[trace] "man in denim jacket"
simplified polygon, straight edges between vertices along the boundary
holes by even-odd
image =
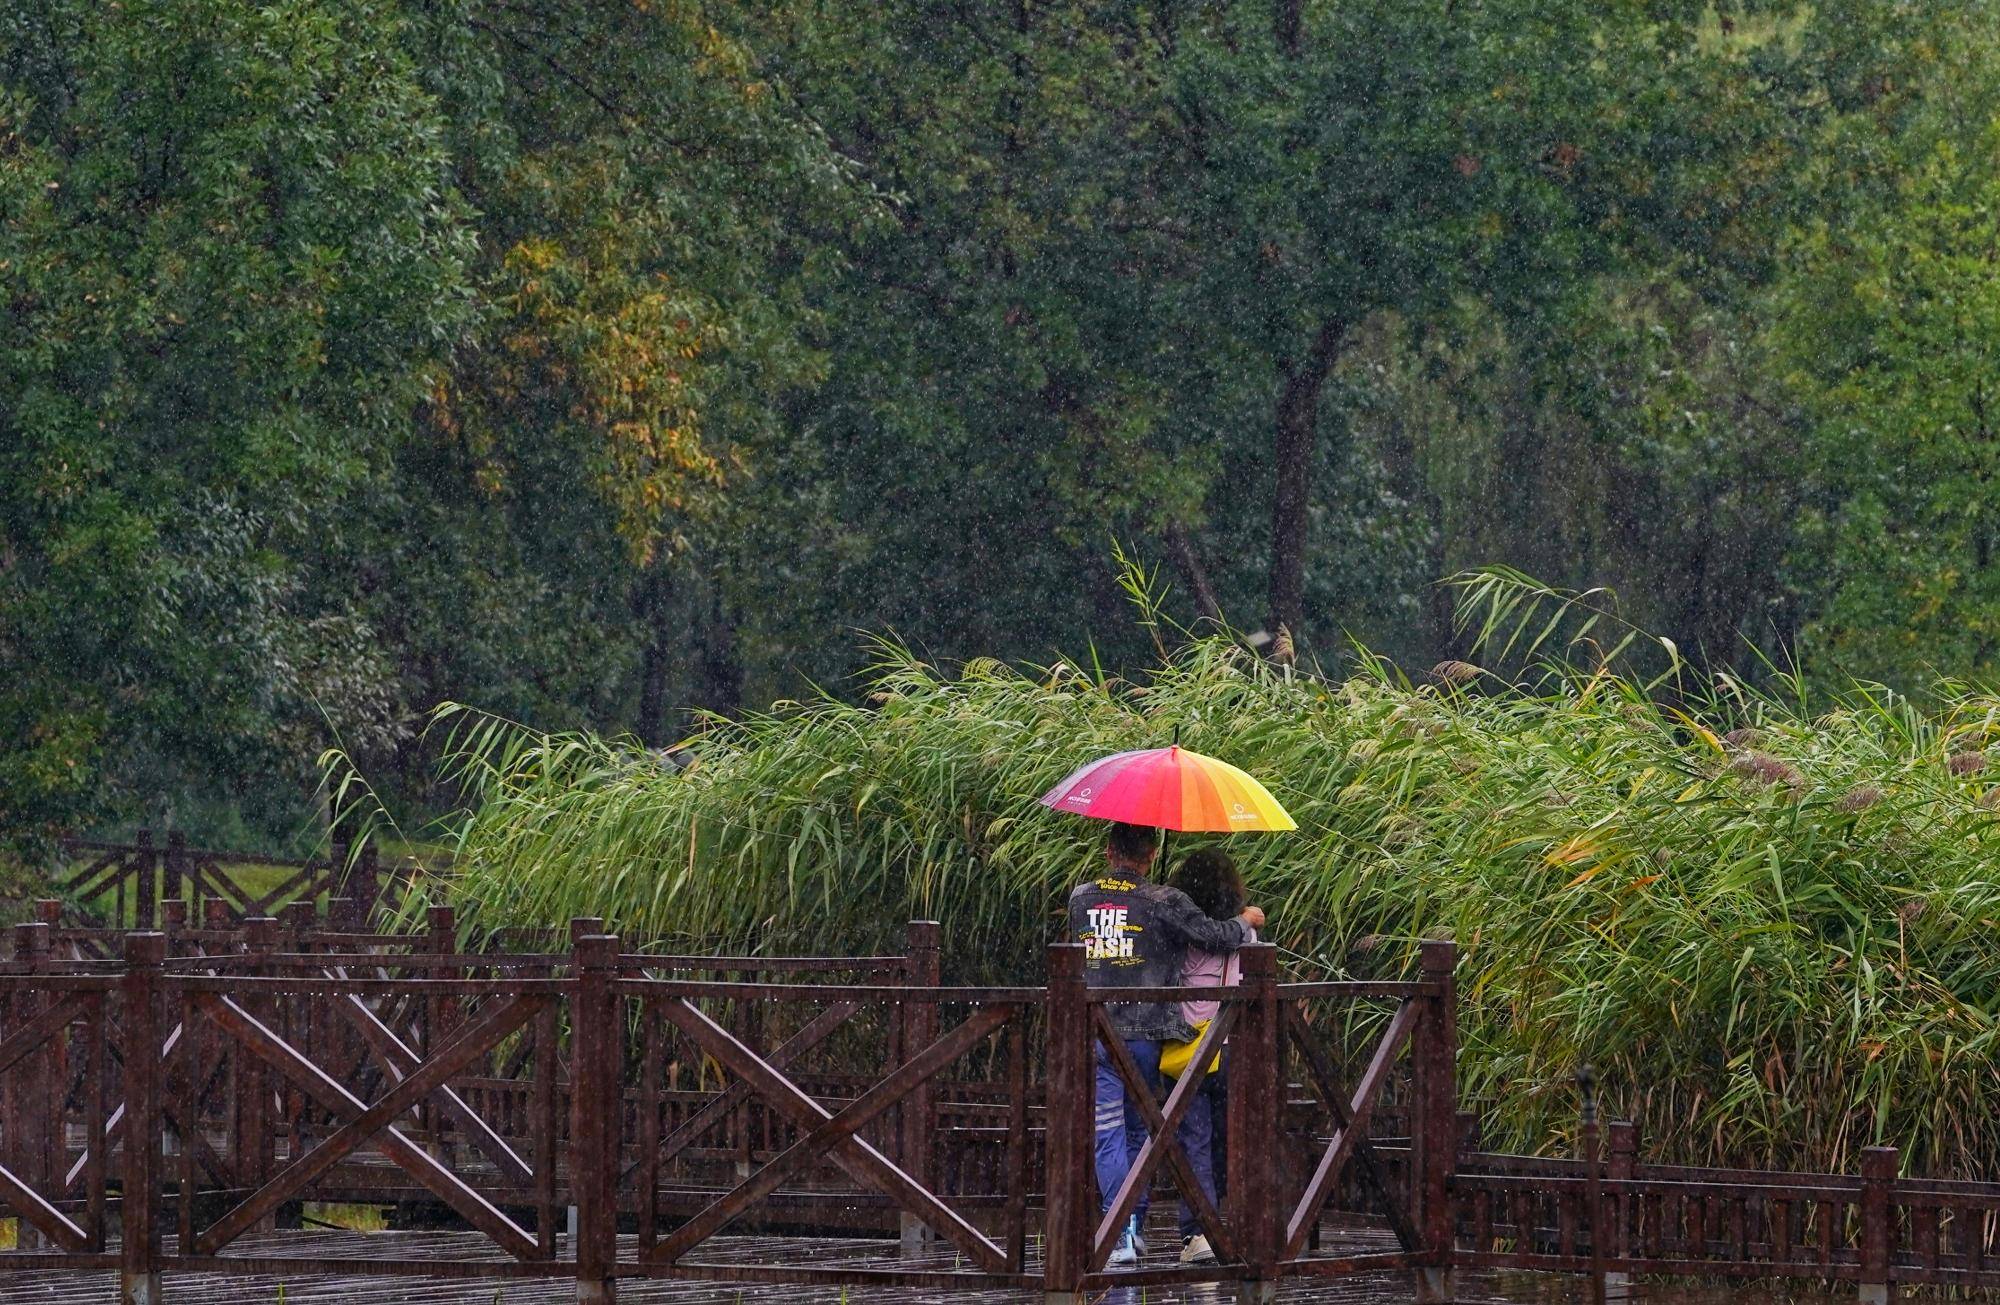
[[[1182,891],[1147,879],[1158,850],[1157,830],[1117,823],[1107,841],[1107,872],[1073,890],[1068,900],[1069,936],[1086,947],[1086,983],[1098,988],[1179,986],[1188,945],[1213,953],[1233,952],[1250,940],[1250,930],[1265,924],[1264,912],[1250,905],[1234,920],[1208,918]],[[1145,1123],[1109,1058],[1107,1049],[1098,1048],[1095,1090],[1095,1165],[1101,1200],[1108,1209],[1147,1136]],[[1135,1001],[1105,1004],[1105,1013],[1157,1097],[1162,1042],[1193,1036],[1176,1002]],[[1109,1263],[1115,1266],[1133,1264],[1146,1249],[1140,1233],[1149,1202],[1143,1196]]]

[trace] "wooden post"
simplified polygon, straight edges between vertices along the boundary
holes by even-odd
[[[421,1053],[427,1057],[448,1041],[457,1022],[457,1002],[446,996],[434,994],[426,999]],[[428,1098],[418,1108],[419,1126],[428,1139],[427,1148],[430,1154],[450,1168],[451,1164],[448,1116]],[[448,905],[433,905],[427,908],[428,952],[438,956],[452,956],[456,947],[456,921],[454,908]],[[456,971],[430,970],[434,977],[455,977]]]
[[[327,908],[328,929],[337,933],[362,933],[362,923],[356,899],[348,896],[329,897]]]
[[[937,1132],[937,1116],[932,1082],[928,1079],[905,1096],[900,1113],[899,1156],[904,1172],[926,1189],[935,1189],[934,1145]],[[907,986],[935,988],[941,984],[940,925],[932,921],[912,921],[908,923],[904,980]],[[911,1000],[900,1003],[900,1054],[904,1063],[928,1047],[938,1036],[938,1007],[933,1000]],[[901,1249],[904,1259],[923,1257],[931,1250],[936,1237],[927,1224],[907,1211],[900,1214]]]
[[[33,1139],[39,1150],[38,1178],[49,1183],[51,1189],[61,1188],[69,1166],[64,1110],[70,1076],[68,1028],[54,1030],[34,1062],[38,1073],[30,1080],[39,1096],[37,1115],[44,1125]],[[16,926],[26,934],[25,946],[34,968],[45,973],[51,971],[53,932],[48,925],[37,922]],[[50,1007],[58,1003],[60,994],[50,993],[41,1004]]]
[[[579,947],[583,939],[605,934],[603,917],[572,917],[569,929],[569,936],[572,949]],[[579,1225],[579,1217],[575,1197],[575,1187],[572,1183],[571,1197],[572,1201],[567,1211],[567,1233],[574,1247]],[[572,1064],[575,1058],[577,1045],[575,1026],[572,1022],[571,1035]],[[572,1109],[576,1098],[573,1073],[572,1078]]]
[[[1421,945],[1421,979],[1435,989],[1416,1028],[1413,1048],[1416,1094],[1412,1116],[1411,1187],[1417,1209],[1417,1223],[1428,1263],[1418,1269],[1417,1294],[1419,1302],[1440,1303],[1455,1300],[1455,1229],[1449,1198],[1450,1177],[1457,1158],[1455,943],[1431,939]]]
[[[285,1079],[279,1081],[287,1105],[283,1111],[287,1132],[287,1161],[295,1160],[311,1149],[312,1115],[315,1108],[310,1096]],[[300,1045],[317,1049],[327,1047],[324,1015],[331,1019],[332,1011],[326,1011],[318,994],[292,995],[289,1004],[293,1017],[283,1032],[288,1041],[298,1037]],[[316,934],[315,904],[309,897],[287,904],[280,912],[287,952],[304,954],[314,949]],[[276,1215],[279,1228],[297,1229],[303,1212],[303,1203],[287,1202]]]
[[[456,951],[456,927],[455,908],[447,904],[428,906],[426,915],[429,938],[429,950],[435,954],[450,955]]]
[[[1280,1135],[1284,1086],[1276,948],[1269,943],[1254,943],[1238,951],[1242,989],[1246,996],[1229,1041],[1229,1087],[1226,1110],[1227,1146],[1227,1200],[1232,1225],[1238,1230],[1245,1260],[1236,1298],[1245,1305],[1262,1305],[1275,1299],[1286,1234],[1281,1148],[1273,1143]]]
[[[125,1113],[121,1197],[121,1305],[158,1305],[162,1298],[157,1239],[157,1223],[161,1174],[160,1047],[159,981],[165,956],[165,935],[154,932],[137,932],[125,936],[125,972],[120,981],[124,1051],[123,1081]]]
[[[187,859],[187,838],[181,830],[171,830],[168,834],[167,848],[164,861],[160,897],[163,904],[184,899],[184,882]]]
[[[380,889],[378,855],[373,843],[364,843],[358,858],[354,859],[346,894],[355,901],[357,918],[364,932],[373,917],[379,903]]]
[[[309,899],[299,899],[285,905],[281,910],[279,918],[286,935],[289,949],[295,952],[303,952],[311,945],[314,929],[317,922],[315,904]]]
[[[241,1148],[237,1153],[237,1162],[253,1186],[261,1186],[275,1174],[275,1125],[278,1112],[274,1098],[274,1075],[257,1056],[240,1054],[235,1059],[243,1076],[238,1096]],[[266,976],[272,973],[269,960],[277,951],[278,922],[270,917],[255,917],[244,920],[245,950],[258,961],[247,969],[251,975]],[[281,1026],[276,1017],[278,997],[260,997],[246,1000],[244,1004],[262,1021],[274,1029]],[[276,1229],[275,1218],[267,1216],[256,1224],[256,1231],[267,1232]]]
[[[316,902],[322,891],[328,899],[351,891],[350,878],[358,861],[358,849],[346,838],[333,838],[328,849],[326,876],[316,881],[309,879],[302,890],[307,900]]]
[[[23,1085],[18,1074],[0,1073],[0,1163],[9,1168],[24,1168],[25,1156],[23,1141],[25,1130],[22,1112]],[[0,989],[0,1027],[14,1028],[32,1016],[31,995],[11,988]],[[19,937],[13,940],[15,960],[21,959]],[[26,1221],[17,1219],[16,1227],[24,1234],[29,1226]]]
[[[134,927],[139,930],[152,930],[156,919],[156,903],[161,895],[160,884],[162,875],[164,856],[161,850],[153,849],[140,859],[134,885]],[[170,844],[179,832],[170,830],[167,836]]]
[[[664,1063],[666,1058],[665,1023],[657,1001],[640,1000],[638,1007],[641,1085],[639,1099],[639,1161],[635,1178],[637,1186],[637,1244],[642,1257],[651,1252],[656,1243],[659,1208],[659,1165]]]
[[[570,1178],[577,1222],[575,1248],[578,1305],[610,1305],[615,1301],[616,1223],[616,1182],[619,1165],[619,1114],[622,1072],[622,1044],[617,998],[609,986],[617,967],[618,939],[600,933],[575,940],[575,975],[572,1002],[573,1056]]]
[[[126,862],[126,869],[118,876],[116,902],[108,920],[109,926],[117,930],[144,926],[134,923],[145,909],[139,903],[147,901],[153,877],[154,862],[157,855],[151,829],[139,829],[136,838],[136,851]],[[133,920],[128,922],[126,911],[127,883],[129,878],[134,899]]]
[[[729,1114],[730,1124],[723,1142],[734,1152],[734,1174],[739,1181],[749,1180],[757,1167],[753,1160],[757,1139],[755,1135],[759,1121],[750,1103],[745,1102]],[[762,1054],[767,1050],[763,1034],[763,1003],[753,999],[739,999],[729,1009],[730,1032],[741,1042]],[[738,982],[761,983],[767,977],[757,972],[742,972],[733,976]],[[727,981],[731,976],[725,973],[717,973],[718,981]],[[896,1018],[900,1017],[901,1003],[897,1003]],[[766,1114],[763,1123],[768,1127],[770,1117]]]
[[[263,974],[268,973],[268,958],[277,953],[280,922],[275,918],[267,916],[247,917],[242,924],[246,953],[266,960],[250,968],[250,973]]]
[[[1048,1305],[1081,1305],[1085,1298],[1080,1285],[1088,1257],[1088,1230],[1095,1222],[1091,1169],[1094,1077],[1090,1056],[1089,1013],[1085,1000],[1084,951],[1079,943],[1052,944],[1047,954],[1045,1134],[1044,1283]]]
[[[167,939],[168,956],[180,954],[182,944],[181,935],[186,931],[188,923],[188,903],[182,898],[174,897],[166,900],[162,905],[162,929]]]
[[[1859,1299],[1862,1305],[1887,1305],[1893,1292],[1891,1267],[1893,1206],[1893,1186],[1899,1170],[1899,1153],[1896,1147],[1874,1146],[1862,1150],[1861,1230]]]
[[[1603,1159],[1601,1149],[1596,1080],[1593,1070],[1587,1064],[1579,1067],[1577,1074],[1580,1110],[1580,1141],[1585,1167],[1584,1230],[1590,1241],[1590,1289],[1593,1305],[1605,1305],[1607,1261],[1605,1240],[1610,1234],[1610,1221],[1604,1217],[1603,1186]]]
[[[210,896],[203,901],[203,925],[207,931],[226,932],[232,929],[231,915],[227,900],[219,896]]]
[[[21,1115],[21,1085],[16,1074],[0,1073],[0,1165],[13,1169],[23,1166],[21,1140],[24,1130]],[[27,1007],[28,995],[11,988],[0,989],[0,1027],[14,1028],[31,1016],[31,1011]],[[27,1221],[16,1219],[16,1228],[24,1232],[28,1228]]]
[[[19,1084],[9,1122],[16,1124],[14,1162],[27,1185],[46,1192],[56,1168],[55,1136],[60,1130],[62,1100],[56,1051],[63,1033],[57,1029],[45,1044],[28,1052],[7,1077]],[[49,926],[39,923],[23,923],[13,926],[14,963],[27,974],[46,973],[49,968]],[[23,1022],[54,1002],[53,996],[31,987],[17,996],[15,1017]],[[17,1221],[19,1250],[41,1249],[50,1244],[24,1219]]]
[[[60,949],[56,945],[63,931],[62,922],[64,903],[59,899],[37,899],[34,904],[34,920],[48,927],[51,953],[64,959],[84,959],[79,944],[73,939]]]
[[[560,1071],[558,1048],[559,1031],[557,1006],[552,1002],[536,1016],[533,1027],[533,1110],[534,1158],[533,1163],[538,1249],[553,1259],[557,1246],[556,1221],[556,1162],[560,1129],[557,1100],[557,1081]],[[553,966],[536,970],[538,977],[554,977]]]
[[[1607,1203],[1612,1221],[1612,1229],[1606,1245],[1606,1255],[1620,1265],[1629,1259],[1633,1207],[1628,1184],[1636,1175],[1637,1138],[1635,1125],[1627,1121],[1612,1121],[1607,1124],[1609,1156],[1606,1174],[1615,1186]],[[1632,1275],[1622,1267],[1607,1270],[1604,1275],[1606,1301],[1615,1303],[1630,1300]]]
[[[106,1191],[108,1135],[107,1131],[109,1086],[108,1021],[109,993],[99,992],[90,999],[82,1081],[85,1212],[89,1251],[102,1253],[106,1244]]]

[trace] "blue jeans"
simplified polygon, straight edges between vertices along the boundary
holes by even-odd
[[[1225,1182],[1223,1149],[1226,1145],[1227,1054],[1223,1068],[1206,1075],[1178,1132],[1187,1150],[1192,1168],[1203,1191],[1219,1209]],[[1184,1239],[1203,1231],[1191,1208],[1184,1200],[1181,1205],[1180,1232]]]
[[[1107,1213],[1149,1133],[1137,1106],[1128,1099],[1124,1084],[1103,1046],[1097,1048],[1095,1084],[1095,1166],[1102,1210]],[[1203,1192],[1214,1200],[1211,1152],[1214,1116],[1208,1101],[1198,1098],[1189,1108],[1176,1132]],[[1162,1099],[1158,1066],[1162,1044],[1155,1040],[1126,1040],[1124,1045],[1157,1100]],[[1201,1231],[1193,1212],[1183,1201],[1180,1214],[1180,1226],[1183,1237]],[[1142,1225],[1150,1207],[1150,1191],[1142,1192],[1134,1211]]]

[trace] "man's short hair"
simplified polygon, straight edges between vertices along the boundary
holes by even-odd
[[[1113,856],[1125,861],[1140,863],[1147,861],[1156,853],[1158,845],[1157,830],[1151,827],[1120,822],[1113,825],[1108,837],[1108,847]]]

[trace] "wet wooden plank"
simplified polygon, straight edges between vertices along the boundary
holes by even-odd
[[[164,1275],[164,1298],[210,1305],[268,1305],[281,1297],[290,1305],[545,1305],[570,1305],[576,1295],[569,1277],[456,1277],[422,1273],[421,1265],[460,1263],[475,1271],[517,1273],[538,1268],[512,1264],[479,1233],[402,1231],[359,1233],[311,1230],[246,1236],[237,1243],[237,1256],[258,1263],[257,1272],[170,1271]],[[690,1279],[622,1278],[618,1290],[623,1305],[692,1305],[724,1300],[750,1305],[829,1305],[861,1299],[892,1305],[1041,1305],[1040,1291],[867,1287]],[[705,1244],[703,1263],[681,1271],[754,1274],[755,1266],[782,1263],[808,1270],[953,1271],[955,1258],[949,1247],[918,1261],[905,1260],[898,1239],[718,1237]],[[39,1271],[10,1264],[0,1276],[0,1305],[99,1305],[116,1297],[116,1273],[90,1270]],[[1288,1281],[1276,1295],[1282,1305],[1403,1305],[1413,1298],[1409,1272],[1370,1272],[1344,1278]],[[1500,1284],[1490,1275],[1468,1273],[1461,1276],[1461,1305],[1580,1305],[1585,1296],[1560,1279],[1533,1277]],[[1226,1288],[1200,1284],[1148,1286],[1146,1305],[1183,1305],[1227,1299]],[[1177,1269],[1171,1214],[1154,1219],[1146,1270],[1170,1277]],[[1396,1249],[1393,1236],[1385,1229],[1365,1231],[1350,1255]],[[396,1273],[312,1272],[330,1264],[353,1270],[373,1260],[401,1262]],[[620,1237],[621,1259],[636,1254],[635,1238]],[[1139,1300],[1136,1287],[1106,1297],[1110,1301]],[[171,1238],[161,1249],[170,1256],[177,1249]]]

